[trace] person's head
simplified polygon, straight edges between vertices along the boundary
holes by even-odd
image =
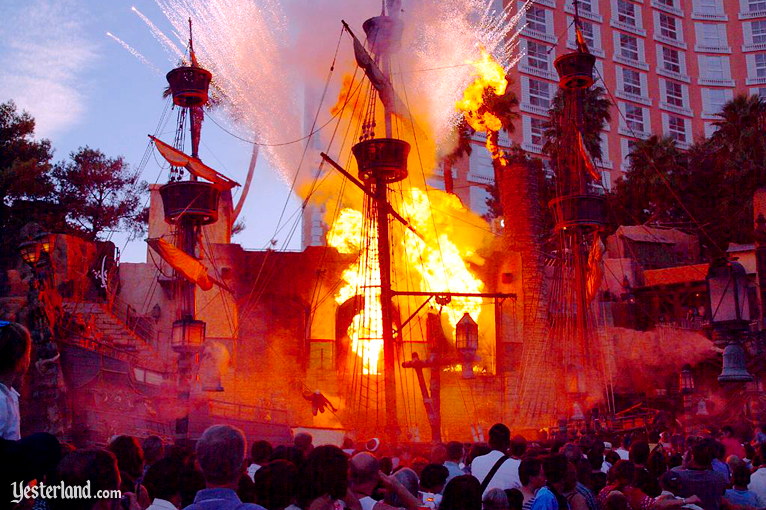
[[[478,443],[471,446],[467,456],[466,463],[470,465],[476,457],[482,456],[488,453],[490,453],[491,449],[487,444],[483,443]]]
[[[617,491],[611,491],[605,499],[604,510],[629,510],[630,506],[629,508],[627,497],[621,492]]]
[[[68,486],[85,486],[90,483],[92,496],[102,491],[116,491],[120,485],[120,476],[117,465],[117,461],[113,453],[100,449],[83,449],[69,453],[62,459],[57,467],[50,484],[54,485],[62,483]],[[52,510],[109,510],[113,500],[109,499],[57,499],[47,500]]]
[[[252,462],[259,465],[263,465],[270,461],[273,453],[272,445],[268,441],[262,440],[253,441],[250,452]]]
[[[443,464],[447,459],[447,449],[445,445],[440,442],[432,447],[430,454],[430,462],[436,464]]]
[[[635,467],[634,463],[628,460],[620,460],[609,469],[608,478],[609,482],[620,487],[631,485],[635,477]]]
[[[734,466],[732,473],[732,485],[736,487],[743,487],[747,488],[750,483],[751,475],[749,468],[743,463],[739,463]]]
[[[647,469],[651,475],[655,478],[659,478],[667,469],[667,461],[664,453],[659,450],[655,450],[650,453],[646,466]]]
[[[681,475],[676,471],[671,470],[664,473],[659,479],[660,485],[663,490],[671,493],[675,495],[680,492],[682,488],[682,484]]]
[[[311,434],[305,432],[301,432],[294,436],[294,445],[306,458],[313,448],[313,438]]]
[[[533,457],[522,459],[518,468],[519,478],[522,486],[530,488],[533,492],[545,484],[545,475],[542,468],[542,462],[540,458]]]
[[[296,466],[288,461],[279,459],[265,464],[254,474],[254,486],[255,502],[268,510],[280,510],[290,505],[295,498],[298,473]]]
[[[525,453],[527,449],[527,441],[524,437],[520,435],[516,435],[511,439],[509,453],[511,457],[517,458],[521,458]]]
[[[30,364],[31,348],[31,338],[27,329],[20,324],[14,322],[0,321],[0,378],[5,382],[11,384],[26,372]]]
[[[180,494],[181,474],[183,470],[182,464],[175,459],[167,458],[163,458],[153,463],[148,469],[143,480],[143,484],[146,488],[151,499],[159,498],[171,502],[178,507],[181,502]]]
[[[568,443],[561,448],[560,453],[566,457],[569,462],[574,462],[583,457],[583,453],[579,446],[573,443]]]
[[[420,487],[425,491],[435,493],[441,493],[446,483],[449,473],[448,469],[442,464],[427,464],[421,473],[420,480]]]
[[[504,490],[499,488],[491,488],[482,499],[482,510],[509,510],[509,503],[508,498]]]
[[[565,456],[561,454],[553,454],[543,458],[543,470],[548,484],[555,486],[559,485],[563,485],[567,475],[568,466],[568,462]]]
[[[492,450],[498,450],[504,453],[507,451],[510,446],[510,431],[508,427],[501,423],[497,423],[490,428],[489,433],[489,445]]]
[[[338,447],[330,445],[323,445],[313,449],[307,458],[302,470],[301,484],[300,489],[300,508],[308,508],[313,500],[324,495],[329,495],[331,499],[342,499],[346,494],[349,483],[349,460],[345,453]]]
[[[447,460],[454,462],[459,462],[463,459],[464,453],[464,448],[463,443],[456,441],[451,441],[446,445],[447,453]]]
[[[144,461],[147,466],[149,466],[161,459],[164,455],[164,445],[162,439],[155,434],[144,439],[141,444],[144,454]]]
[[[196,495],[199,490],[205,489],[206,485],[204,476],[200,470],[196,469],[193,464],[185,466],[180,476],[180,492],[181,504],[179,508],[185,508],[193,503]]]
[[[65,454],[61,444],[56,437],[48,433],[37,433],[23,437],[14,444],[17,451],[7,458],[14,458],[13,468],[19,480],[29,481],[34,480],[42,481],[51,476],[59,462]]]
[[[236,488],[243,470],[243,465],[245,454],[245,438],[242,431],[229,425],[214,425],[205,430],[196,445],[197,459],[208,487],[225,487]]]
[[[144,453],[136,437],[125,435],[121,435],[114,438],[109,444],[107,449],[113,453],[116,457],[119,469],[122,473],[127,475],[134,480],[143,475],[144,457]]]
[[[396,478],[399,483],[412,495],[416,497],[418,496],[418,476],[411,468],[402,468],[392,475]],[[394,491],[389,491],[386,495],[385,499],[387,503],[394,507],[400,508],[406,506],[406,504]]]
[[[734,432],[733,428],[729,425],[724,425],[721,429],[722,435],[727,438],[729,437],[733,437],[734,436]]]
[[[351,457],[350,463],[349,480],[352,488],[364,487],[377,484],[379,479],[378,473],[380,469],[380,465],[378,460],[375,456],[368,452],[360,452]]]
[[[293,463],[300,470],[305,460],[301,451],[293,446],[279,445],[272,451],[271,460],[286,460]]]
[[[612,450],[605,452],[604,459],[607,462],[612,465],[613,465],[621,459],[621,458],[617,452],[613,450]]]
[[[704,442],[700,442],[691,449],[691,461],[694,467],[700,469],[709,469],[714,457],[714,452],[709,443]]]
[[[591,448],[587,454],[587,459],[590,465],[592,470],[596,471],[600,471],[602,467],[604,459],[603,453],[597,448]]]
[[[482,506],[482,492],[480,483],[473,475],[462,475],[454,478],[448,483],[444,490],[442,501],[439,507],[440,510],[481,510]]]
[[[522,510],[524,500],[524,496],[519,489],[514,488],[514,489],[504,489],[508,503],[509,510]]]
[[[380,465],[380,471],[389,476],[393,471],[394,468],[393,463],[393,458],[386,456],[379,459]]]
[[[650,451],[649,444],[645,441],[635,441],[631,446],[629,452],[629,460],[633,462],[634,464],[643,466],[647,463]]]
[[[410,466],[416,473],[420,477],[424,468],[429,464],[428,460],[424,457],[418,456],[411,460]]]

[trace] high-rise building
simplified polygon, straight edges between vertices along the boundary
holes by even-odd
[[[725,103],[738,94],[758,94],[766,98],[766,0],[579,0],[583,34],[592,53],[597,56],[596,84],[605,86],[613,100],[612,119],[602,137],[603,159],[597,163],[602,172],[604,185],[608,190],[628,169],[628,155],[636,141],[657,133],[672,136],[681,148],[687,148],[694,140],[713,133],[715,115]],[[543,125],[552,99],[557,89],[557,74],[552,64],[557,56],[575,49],[573,0],[535,0],[525,14],[526,25],[522,33],[520,47],[525,55],[512,72],[513,88],[519,99],[520,121],[510,138],[532,154],[540,154],[543,142]],[[493,178],[487,151],[476,150],[468,166],[456,169],[456,191],[472,209],[483,212],[486,180]],[[526,4],[523,0],[512,0],[511,9],[519,10]]]

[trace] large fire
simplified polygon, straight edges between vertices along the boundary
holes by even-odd
[[[466,261],[476,256],[471,249],[452,240],[449,228],[440,228],[438,234],[434,226],[432,211],[448,213],[464,209],[458,198],[435,190],[425,191],[416,187],[405,191],[399,212],[416,228],[422,238],[406,229],[395,229],[392,251],[394,267],[412,269],[408,274],[406,270],[395,271],[392,280],[394,289],[407,288],[418,291],[477,293],[483,290],[483,282],[472,274]],[[346,332],[351,340],[351,349],[361,360],[363,374],[374,375],[379,373],[383,345],[381,325],[380,284],[376,226],[373,220],[365,223],[362,213],[347,207],[340,214],[327,235],[328,244],[343,253],[359,254],[358,258],[342,275],[346,284],[336,293],[336,302],[344,303],[355,296],[361,297],[361,307]],[[480,298],[461,297],[452,299],[444,308],[452,328],[466,311],[478,321],[482,302]]]
[[[504,153],[498,144],[498,133],[504,127],[499,117],[486,106],[485,101],[486,94],[493,93],[498,96],[505,95],[508,85],[505,69],[486,51],[482,49],[482,57],[478,60],[470,63],[474,66],[475,79],[465,90],[462,99],[456,103],[457,110],[463,113],[465,119],[475,131],[487,133],[486,146],[493,159],[504,162]]]

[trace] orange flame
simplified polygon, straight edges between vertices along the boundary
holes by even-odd
[[[503,127],[500,119],[486,108],[484,101],[485,94],[489,91],[498,96],[504,95],[508,86],[505,70],[489,53],[482,49],[482,55],[480,59],[471,63],[475,69],[475,80],[465,89],[463,97],[456,105],[457,110],[462,112],[469,125],[478,132],[483,132],[487,133],[486,146],[493,159],[505,163],[505,154],[499,147],[497,141],[499,132]]]

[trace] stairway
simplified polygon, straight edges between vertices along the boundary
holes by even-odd
[[[104,303],[63,301],[63,309],[79,319],[81,317],[84,331],[75,333],[122,350],[136,351],[149,345],[137,335],[122,321],[107,309]],[[76,324],[81,325],[78,319]]]

